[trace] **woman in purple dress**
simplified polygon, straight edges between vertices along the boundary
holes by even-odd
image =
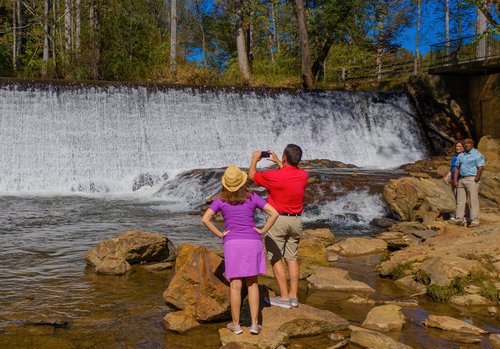
[[[251,325],[250,334],[258,334],[262,328],[258,323],[259,296],[258,275],[266,273],[266,268],[262,237],[270,228],[279,216],[278,212],[262,198],[249,190],[246,186],[247,174],[232,164],[226,170],[222,179],[222,192],[212,203],[205,213],[202,219],[203,224],[215,235],[223,239],[225,271],[227,277],[230,281],[230,298],[232,321],[227,326],[233,333],[238,334],[243,333],[240,324],[241,291],[244,278],[248,289],[248,299],[252,324]],[[269,216],[263,228],[257,228],[254,219],[254,213],[257,208],[264,211]],[[213,217],[221,211],[225,222],[225,229],[222,233],[212,222]]]

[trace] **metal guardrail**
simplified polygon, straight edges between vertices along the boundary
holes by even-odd
[[[456,67],[460,65],[476,62],[486,64],[491,60],[500,59],[500,35],[493,34],[485,37],[477,36],[470,36],[431,45],[429,65],[429,69],[450,68]]]

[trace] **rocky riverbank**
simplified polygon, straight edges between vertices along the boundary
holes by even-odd
[[[175,265],[174,273],[163,295],[164,302],[172,308],[165,314],[163,325],[168,331],[166,341],[176,347],[191,347],[180,339],[193,337],[193,343],[203,343],[204,347],[245,348],[355,348],[412,348],[451,347],[463,342],[473,347],[499,348],[500,327],[499,293],[500,289],[500,218],[498,204],[500,178],[497,171],[498,140],[484,137],[478,147],[487,159],[487,170],[481,184],[481,226],[473,228],[451,225],[447,219],[454,210],[454,199],[448,186],[440,177],[447,173],[449,159],[440,157],[426,160],[404,166],[409,175],[392,180],[384,187],[384,197],[397,220],[382,218],[372,222],[385,231],[371,237],[349,237],[339,240],[329,228],[305,230],[299,248],[299,260],[301,264],[300,308],[288,310],[269,306],[261,301],[262,334],[252,337],[244,325],[244,335],[235,335],[225,329],[225,322],[230,319],[229,282],[224,277],[222,252],[203,247],[186,244],[175,247],[166,237],[156,234],[133,231],[103,242],[87,252],[86,259],[97,273],[124,274],[139,268],[160,272]],[[260,279],[262,298],[277,290],[269,264],[268,274]],[[218,335],[198,339],[201,328],[218,329]],[[243,326],[248,320],[248,308],[243,307]]]

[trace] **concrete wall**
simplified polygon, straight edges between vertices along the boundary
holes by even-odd
[[[460,103],[463,111],[466,117],[471,119],[475,133],[474,138],[478,139],[486,135],[490,135],[496,138],[500,138],[500,74],[492,74],[490,75],[449,75],[440,77],[444,83],[450,96]]]

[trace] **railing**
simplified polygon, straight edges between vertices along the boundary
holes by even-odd
[[[488,64],[488,61],[493,60],[500,59],[500,35],[494,33],[486,37],[474,36],[470,36],[455,40],[448,41],[431,45],[429,69],[449,68],[458,67],[459,65],[477,62],[478,63]]]

